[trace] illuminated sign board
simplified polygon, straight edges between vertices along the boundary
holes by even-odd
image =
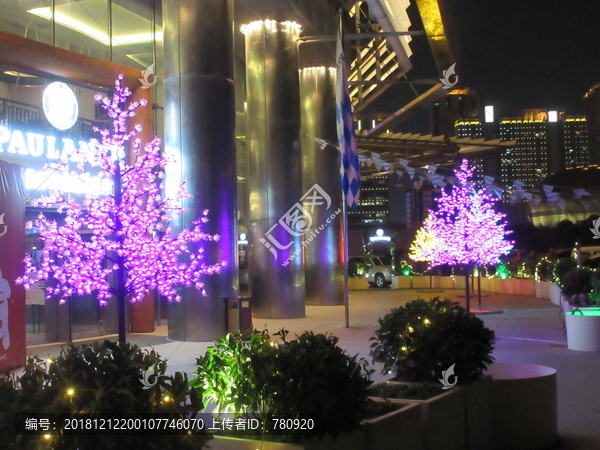
[[[41,134],[30,132],[23,132],[19,130],[11,130],[5,126],[0,126],[0,154],[5,153],[34,157],[35,158],[45,158],[51,160],[68,159],[75,162],[78,161],[75,144],[72,139],[64,138],[60,140],[62,145],[57,148],[57,138],[54,136]],[[90,152],[91,142],[79,141],[79,149],[83,152]]]
[[[384,241],[385,242],[390,242],[392,237],[388,236],[384,236],[384,231],[381,229],[377,229],[376,232],[376,236],[372,236],[368,239],[372,242],[380,242]]]
[[[48,85],[44,91],[42,101],[44,114],[52,126],[60,130],[68,130],[76,123],[78,116],[78,104],[77,99],[73,91],[65,83],[57,82],[53,82]]]
[[[94,151],[94,142],[79,141],[76,146],[75,140],[68,138],[59,138],[55,136],[23,131],[0,126],[0,158],[26,166],[24,173],[24,187],[30,196],[47,190],[60,190],[74,194],[108,195],[112,189],[112,184],[110,180],[93,176],[89,174],[84,174],[82,179],[76,176],[51,169],[43,169],[44,163],[61,161],[80,162],[79,152],[88,154]]]

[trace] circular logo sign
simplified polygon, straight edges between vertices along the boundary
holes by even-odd
[[[74,93],[65,83],[59,82],[52,82],[45,89],[43,95],[43,110],[46,117],[52,126],[60,130],[65,130],[69,129],[76,123],[78,116],[78,104],[77,99]]]

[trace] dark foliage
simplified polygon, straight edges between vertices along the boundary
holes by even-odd
[[[186,374],[177,372],[172,376],[165,375],[166,361],[153,351],[142,351],[139,347],[129,344],[122,345],[108,341],[91,345],[72,346],[62,350],[58,358],[44,361],[37,357],[29,357],[23,375],[17,380],[12,380],[13,390],[9,389],[11,380],[5,378],[0,383],[0,401],[11,412],[64,413],[74,417],[79,413],[96,414],[133,413],[166,413],[182,417],[200,410],[202,406],[194,392],[190,391]],[[14,417],[0,415],[0,430],[5,429],[9,422],[13,432],[9,435],[0,432],[0,448],[25,450],[41,448],[63,450],[162,449],[190,450],[202,448],[207,439],[207,435],[155,435],[151,436],[137,435],[118,436],[112,435],[56,435],[50,440],[43,440],[42,436],[14,435]],[[155,374],[148,381],[157,383],[146,390],[140,380],[146,370],[151,368]]]
[[[371,354],[374,361],[384,364],[383,373],[395,374],[395,379],[403,381],[438,382],[442,372],[454,364],[459,383],[463,383],[477,380],[488,365],[495,361],[491,355],[494,348],[494,332],[486,327],[482,321],[456,303],[446,299],[442,301],[437,297],[427,301],[420,299],[414,300],[401,307],[393,309],[384,317],[379,320],[380,328],[375,332],[374,342],[371,346]]]

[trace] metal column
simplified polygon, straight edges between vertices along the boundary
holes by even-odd
[[[167,168],[167,191],[183,179],[188,179],[187,190],[194,198],[184,200],[185,212],[173,226],[190,228],[193,221],[199,219],[204,209],[209,209],[209,222],[202,227],[207,233],[220,235],[219,242],[203,242],[205,262],[210,265],[222,259],[228,263],[221,274],[203,277],[207,296],[203,297],[196,289],[182,288],[182,302],[171,304],[169,310],[169,339],[192,341],[208,341],[216,339],[226,332],[226,313],[223,297],[237,297],[237,226],[235,122],[233,73],[233,9],[231,0],[163,0],[165,91],[165,150],[177,155],[178,163]]]
[[[331,200],[330,208],[326,208],[326,204],[315,206],[311,212],[312,225],[305,235],[305,265],[306,299],[308,305],[342,305],[344,301],[344,267],[342,241],[342,215],[336,211],[341,211],[341,197],[339,177],[339,152],[332,144],[321,150],[314,137],[337,143],[335,86],[336,88],[336,68],[311,67],[302,69],[300,77],[302,150],[303,191],[307,193],[316,183],[326,192]],[[306,239],[315,236],[309,243]],[[310,211],[310,206],[306,204],[306,209]]]
[[[267,318],[296,318],[305,316],[304,283],[304,273],[302,257],[302,240],[304,213],[301,207],[302,189],[298,55],[297,41],[299,28],[295,23],[266,20],[251,23],[245,26],[247,101],[247,143],[249,147],[249,163],[250,171],[248,179],[249,201],[249,268],[253,311],[257,316]]]

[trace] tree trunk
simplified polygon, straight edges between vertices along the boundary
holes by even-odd
[[[118,341],[120,345],[126,344],[127,340],[126,287],[125,270],[123,257],[116,254],[115,258],[117,262],[118,268],[116,272],[116,284],[115,289],[117,293],[118,334]],[[118,159],[114,162],[116,166],[113,178],[115,209],[115,214],[114,218],[115,228],[115,239],[118,244],[118,248],[123,248],[124,237],[121,233],[123,227],[118,213],[120,209],[122,201],[122,183],[120,167],[120,163]]]
[[[470,267],[467,263],[464,268],[465,272],[465,276],[466,304],[466,308],[470,313],[470,288],[469,283],[470,285],[469,275],[470,271]]]

